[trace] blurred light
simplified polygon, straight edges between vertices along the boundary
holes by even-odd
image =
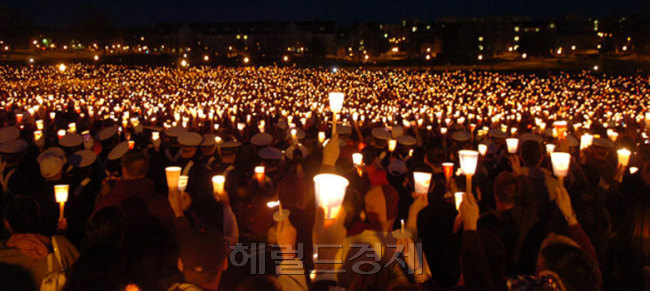
[[[181,66],[185,67],[188,66],[188,62],[186,60],[182,60],[181,62]]]
[[[99,60],[99,56],[98,55],[94,55],[94,57],[93,57],[95,61],[98,61]]]
[[[527,54],[525,53],[524,53],[521,55],[523,59],[526,59],[527,58]]]
[[[398,52],[399,50],[399,48],[398,47],[394,47],[390,50],[393,52]]]
[[[249,57],[244,57],[243,62],[245,63],[243,64],[248,64],[250,61]]]
[[[574,45],[572,45],[571,48],[571,50],[575,51],[576,50],[576,46]]]
[[[285,55],[284,57],[283,55],[283,60],[284,62],[288,62],[289,61],[289,57]]]
[[[627,46],[623,46],[622,49],[623,51],[627,51]]]
[[[29,61],[29,63],[34,63],[34,58],[30,58]]]
[[[479,61],[483,60],[483,55],[481,54],[479,54],[477,58]]]
[[[594,71],[596,71],[600,68],[599,67],[598,65],[594,65],[593,68]]]
[[[58,67],[59,71],[64,72],[66,70],[66,66],[64,64],[60,64]]]
[[[204,55],[203,60],[207,62],[208,60],[209,62],[209,56],[208,55]]]

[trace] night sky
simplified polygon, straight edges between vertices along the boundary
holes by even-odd
[[[504,0],[491,1],[485,0],[327,0],[300,1],[296,0],[186,0],[182,1],[160,0],[97,0],[93,1],[75,0],[2,0],[1,4],[19,12],[35,26],[75,26],[89,19],[104,19],[117,27],[146,25],[156,22],[180,21],[185,22],[220,21],[294,20],[333,20],[343,23],[362,21],[396,22],[403,18],[426,20],[433,20],[442,16],[460,16],[503,15],[510,14],[530,16],[537,19],[574,14],[585,16],[622,16],[641,11],[648,7],[649,0],[549,0],[524,1]]]

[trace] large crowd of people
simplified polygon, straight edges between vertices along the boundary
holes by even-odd
[[[650,75],[617,76],[595,75],[588,72],[533,74],[473,71],[436,72],[389,68],[372,70],[277,67],[166,67],[64,64],[53,66],[0,66],[0,205],[4,240],[0,245],[0,282],[5,290],[461,290],[642,290],[650,286]],[[321,201],[344,186],[343,201]],[[344,97],[342,106],[330,102],[332,91]],[[320,184],[313,178],[325,174],[336,177]]]

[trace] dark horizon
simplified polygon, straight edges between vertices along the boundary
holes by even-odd
[[[157,1],[149,0],[138,1],[116,0],[108,2],[63,0],[37,1],[6,0],[4,5],[0,5],[0,9],[5,9],[21,18],[25,24],[35,27],[73,27],[90,22],[99,22],[115,27],[124,27],[145,26],[153,23],[176,22],[244,22],[267,21],[333,21],[344,24],[359,22],[372,22],[395,23],[403,19],[417,19],[421,21],[433,21],[441,17],[470,17],[510,15],[528,17],[535,19],[546,19],[574,15],[586,17],[607,17],[624,16],[648,10],[648,1],[633,0],[611,1],[602,0],[594,1],[585,0],[569,1],[555,0],[530,3],[509,0],[487,1],[472,0],[463,2],[414,0],[394,1],[379,0],[375,1],[366,0],[354,1],[332,0],[299,1],[291,0],[270,1],[256,0],[235,1],[231,2],[221,1],[192,0],[182,1],[161,0]]]

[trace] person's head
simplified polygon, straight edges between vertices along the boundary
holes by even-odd
[[[543,159],[543,153],[541,144],[535,141],[531,140],[527,140],[522,143],[520,147],[520,155],[522,159],[524,166],[531,167],[538,167],[541,163]]]
[[[390,230],[397,215],[397,211],[399,195],[393,187],[387,184],[376,186],[370,189],[365,195],[364,199],[366,214],[373,229],[380,231],[388,231]]]
[[[254,276],[250,276],[239,284],[235,290],[238,291],[255,291],[259,290],[274,291],[281,291],[282,287],[276,278],[272,276],[268,275],[258,275]]]
[[[645,265],[650,265],[650,238],[650,196],[646,195],[643,195],[633,203],[627,219],[624,221],[621,232],[622,241],[628,242],[629,250],[633,251],[638,258],[642,259]],[[650,186],[645,186],[645,193],[649,193],[650,189]]]
[[[180,246],[180,256],[177,263],[179,269],[183,274],[186,281],[197,285],[204,288],[213,289],[218,288],[222,272],[226,270],[228,266],[228,254],[227,245],[222,235],[212,227],[204,226],[191,231],[181,239]]]
[[[121,160],[122,172],[123,179],[128,180],[133,180],[145,178],[149,170],[149,159],[145,152],[138,150],[130,150],[123,156]]]
[[[28,197],[18,196],[8,203],[4,210],[4,224],[6,229],[12,234],[31,233],[38,233],[40,225],[41,219],[40,211],[38,203],[33,199]]]
[[[502,172],[496,177],[494,184],[494,195],[496,203],[497,210],[506,210],[510,209],[515,206],[519,198],[521,190],[521,186],[519,181],[513,173],[509,172]]]
[[[601,275],[596,260],[569,238],[564,236],[555,235],[551,235],[542,243],[537,260],[536,272],[538,276],[551,276],[558,280],[565,290],[598,290],[601,285]]]
[[[121,240],[126,226],[125,218],[122,212],[117,207],[107,207],[98,211],[91,216],[86,225],[85,231],[87,239],[92,242],[105,242],[110,241],[117,242]]]
[[[444,153],[442,149],[438,148],[431,148],[433,149],[428,150],[425,155],[425,163],[431,167],[434,168],[439,168],[444,161]]]

